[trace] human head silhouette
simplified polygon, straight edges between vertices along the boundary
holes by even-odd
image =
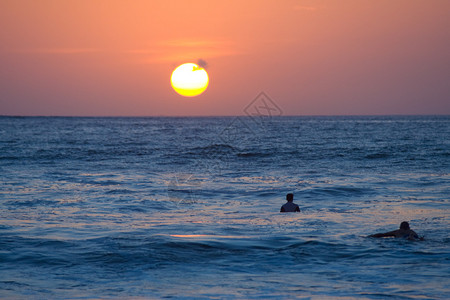
[[[404,221],[400,224],[400,229],[404,230],[408,230],[410,229],[409,224],[408,222]]]
[[[291,193],[289,193],[286,195],[286,199],[288,202],[292,202],[294,197],[295,196]]]

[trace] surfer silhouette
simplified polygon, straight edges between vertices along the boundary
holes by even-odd
[[[419,237],[416,232],[410,229],[409,223],[405,221],[403,221],[400,225],[400,229],[384,233],[379,233],[367,236],[370,237],[378,238],[387,237],[404,238],[410,240],[423,240],[423,237]]]
[[[288,193],[286,196],[287,203],[286,203],[281,207],[280,212],[300,212],[300,209],[298,205],[293,202],[294,195],[292,193]]]

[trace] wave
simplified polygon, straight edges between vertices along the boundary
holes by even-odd
[[[226,144],[211,144],[211,145],[199,147],[194,147],[187,150],[184,154],[189,156],[189,155],[206,157],[211,156],[213,156],[219,154],[231,154],[237,151],[238,150],[234,147],[230,145]]]
[[[250,149],[244,149],[240,147],[237,147],[226,144],[213,144],[206,146],[202,147],[198,147],[190,148],[182,154],[187,157],[196,158],[222,158],[226,157],[230,158],[232,157],[247,158],[253,158],[274,156],[278,152],[274,149],[256,149],[258,150]]]
[[[135,191],[128,189],[115,189],[107,191],[106,190],[105,194],[119,195],[126,194],[130,194],[137,193],[137,191]],[[118,185],[121,183],[115,183],[114,181],[110,181],[108,184],[102,183],[102,185]]]
[[[381,153],[374,153],[365,155],[364,158],[369,159],[382,159],[389,158],[391,155],[387,153],[383,152],[379,152]]]
[[[240,152],[236,154],[238,157],[251,158],[265,157],[269,157],[273,155],[275,153],[271,152]]]
[[[319,188],[315,188],[307,190],[303,190],[305,194],[318,195],[340,196],[347,196],[345,197],[353,196],[357,196],[366,195],[374,192],[372,189],[368,188],[351,187],[343,186],[334,186],[336,187]]]
[[[42,207],[51,206],[56,206],[61,204],[60,201],[54,200],[34,199],[30,199],[32,200],[20,201],[8,201],[5,203],[7,206],[14,207],[39,207],[44,206]]]
[[[130,237],[105,237],[83,240],[70,240],[27,238],[23,238],[16,236],[0,237],[0,244],[4,250],[1,254],[3,263],[14,263],[51,266],[64,264],[71,265],[91,263],[101,264],[111,264],[152,262],[152,263],[197,261],[212,260],[219,258],[233,257],[234,260],[238,254],[244,260],[253,255],[263,256],[271,256],[274,252],[281,253],[300,254],[324,259],[334,252],[334,257],[353,256],[354,249],[344,244],[337,244],[318,241],[302,241],[286,238],[281,239],[277,237],[263,240],[246,236],[196,235],[173,235],[169,236],[161,235],[146,236],[141,234],[131,234]]]

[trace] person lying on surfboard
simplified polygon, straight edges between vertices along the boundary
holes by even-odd
[[[367,236],[370,237],[378,238],[387,237],[404,238],[410,240],[422,240],[425,238],[417,236],[417,233],[410,229],[409,223],[405,221],[400,224],[400,229],[384,233],[379,233]]]
[[[292,202],[294,197],[292,193],[288,193],[286,196],[287,203],[286,203],[281,207],[280,212],[300,212],[300,209],[298,205]]]

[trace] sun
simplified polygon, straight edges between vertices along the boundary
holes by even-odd
[[[171,84],[174,90],[179,94],[186,97],[192,97],[197,96],[203,93],[206,89],[208,87],[209,79],[208,75],[205,69],[201,67],[194,63],[184,63],[176,68],[172,73],[171,78]]]

